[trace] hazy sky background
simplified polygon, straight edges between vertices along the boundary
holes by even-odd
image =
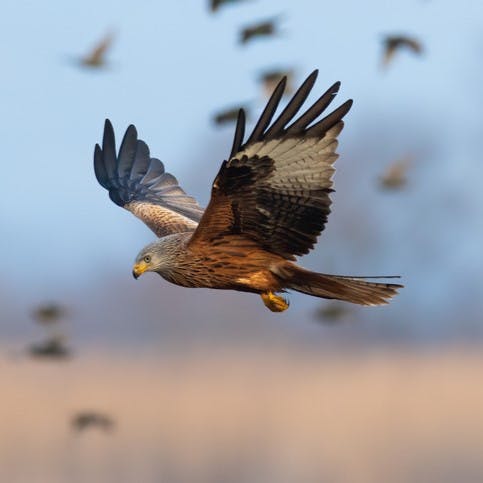
[[[483,4],[467,1],[462,8],[453,1],[364,2],[276,1],[251,0],[210,13],[207,1],[138,1],[31,2],[3,1],[0,23],[2,170],[0,302],[3,308],[0,335],[20,335],[31,327],[30,306],[46,300],[59,300],[73,307],[74,332],[80,335],[156,341],[174,328],[199,335],[214,327],[236,340],[244,325],[270,337],[279,333],[313,339],[315,332],[325,338],[338,333],[348,337],[391,333],[404,338],[428,341],[458,337],[471,338],[481,335],[483,218],[482,159]],[[407,287],[389,308],[356,310],[358,322],[334,329],[314,325],[313,312],[322,302],[305,296],[293,295],[291,310],[277,317],[265,310],[257,296],[184,290],[151,276],[135,282],[130,275],[134,255],[155,236],[131,215],[112,204],[94,177],[92,155],[95,143],[101,141],[104,118],[111,118],[119,143],[126,127],[133,122],[155,156],[160,158],[188,192],[206,206],[212,181],[231,146],[233,127],[215,128],[210,119],[215,110],[241,102],[252,102],[254,119],[265,101],[256,77],[263,68],[294,66],[298,83],[315,68],[321,69],[312,99],[338,79],[343,84],[335,106],[350,98],[356,100],[340,139],[335,201],[327,229],[316,250],[301,263],[319,271],[348,274],[401,274]],[[419,58],[402,51],[387,71],[380,70],[382,35],[402,32],[421,38],[426,52]],[[415,157],[408,188],[398,194],[378,191],[377,179],[387,163],[409,154]],[[82,70],[74,62],[110,30],[116,33],[108,70]],[[248,23],[279,15],[283,36],[239,46],[238,29]]]

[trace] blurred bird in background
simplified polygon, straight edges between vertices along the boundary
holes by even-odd
[[[243,111],[248,112],[248,106],[246,103],[245,105],[241,105],[233,107],[228,108],[220,111],[215,114],[212,119],[215,125],[221,126],[227,124],[235,123],[237,121],[240,110],[245,110]]]
[[[247,1],[245,0],[210,0],[210,7],[212,12],[218,11],[220,7],[227,5],[240,3],[243,1]]]
[[[417,55],[422,55],[423,49],[421,42],[413,37],[402,35],[389,35],[383,38],[383,49],[384,47],[382,62],[382,67],[387,68],[392,61],[396,53],[401,50],[405,49]]]
[[[271,37],[279,35],[278,17],[276,18],[267,20],[255,23],[245,27],[241,29],[240,34],[240,43],[245,44],[258,38]]]
[[[28,354],[33,358],[42,359],[62,360],[71,356],[71,350],[67,347],[66,342],[67,338],[65,334],[65,327],[66,317],[68,313],[67,308],[55,302],[50,302],[38,306],[32,312],[32,316],[35,321],[44,328],[46,333],[45,338],[42,342],[32,343],[27,349]]]
[[[317,310],[315,316],[318,321],[324,324],[334,324],[339,322],[346,317],[351,313],[351,309],[345,304],[335,301],[325,304]]]
[[[32,311],[32,316],[37,323],[47,325],[59,323],[67,314],[67,310],[62,306],[54,302],[50,302],[39,306]]]
[[[71,356],[71,352],[65,342],[65,337],[59,336],[53,336],[40,343],[34,343],[29,346],[27,350],[29,355],[33,358],[40,359],[65,360]]]
[[[96,45],[93,49],[84,56],[79,59],[79,64],[83,67],[95,69],[103,68],[107,66],[107,62],[106,57],[108,51],[111,47],[114,40],[114,32],[108,32]]]
[[[379,179],[379,183],[380,187],[386,190],[397,190],[403,188],[407,183],[407,172],[411,165],[412,161],[411,157],[406,157],[392,163],[386,167],[386,169],[382,175]]]
[[[113,418],[106,414],[94,411],[83,411],[74,415],[71,421],[71,426],[75,431],[80,432],[90,428],[97,428],[105,432],[111,432],[115,427],[115,422]]]
[[[261,72],[258,78],[262,85],[264,94],[265,96],[270,97],[272,93],[275,89],[279,82],[285,77],[286,79],[286,87],[283,95],[291,95],[294,91],[293,83],[294,71],[293,69],[272,69]]]

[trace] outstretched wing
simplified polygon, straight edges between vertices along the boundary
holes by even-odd
[[[126,131],[117,156],[116,152],[114,132],[110,120],[105,120],[102,148],[96,143],[94,155],[94,167],[97,180],[102,186],[108,190],[111,200],[118,205],[130,211],[139,218],[160,237],[175,233],[191,231],[195,230],[204,210],[197,204],[195,199],[187,195],[179,186],[175,177],[165,172],[163,164],[160,160],[150,157],[149,149],[145,142],[138,140],[136,128],[131,124]]]
[[[244,112],[240,110],[233,146],[229,161],[224,161],[212,187],[211,200],[190,242],[191,246],[197,243],[225,243],[231,235],[240,235],[255,241],[266,250],[292,260],[298,255],[306,254],[314,245],[327,220],[330,210],[332,186],[333,164],[337,158],[337,138],[343,127],[342,119],[352,105],[351,99],[321,120],[316,121],[333,99],[341,83],[335,84],[295,121],[292,120],[308,96],[315,82],[318,71],[314,71],[305,81],[275,121],[271,121],[282,97],[286,81],[285,77],[277,86],[248,140],[243,144],[245,123]]]

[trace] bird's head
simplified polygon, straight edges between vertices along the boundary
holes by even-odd
[[[164,265],[164,259],[162,247],[159,241],[146,246],[142,249],[137,256],[133,268],[132,273],[135,279],[139,278],[144,272],[162,272]]]

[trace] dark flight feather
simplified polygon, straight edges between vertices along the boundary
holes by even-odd
[[[317,76],[315,70],[301,86],[275,121],[270,125],[283,94],[285,78],[279,83],[246,143],[241,142],[242,126],[238,123],[230,159],[223,164],[214,182],[211,200],[190,243],[193,247],[196,243],[211,242],[239,234],[258,243],[262,248],[290,260],[309,251],[314,245],[328,218],[331,201],[333,164],[336,159],[337,137],[343,126],[342,118],[349,110],[352,102],[348,101],[313,126],[308,125],[317,119],[330,103],[339,87],[338,82],[287,128],[309,95]]]
[[[234,138],[230,158],[239,150],[243,141],[244,136],[245,132],[245,127],[246,119],[244,110],[240,108],[238,115]]]
[[[297,113],[309,95],[317,77],[318,72],[314,70],[307,78],[294,95],[275,122],[272,125],[265,134],[266,139],[276,137],[283,133],[283,129],[288,122],[290,122]]]
[[[283,78],[279,83],[275,89],[259,119],[249,138],[245,144],[249,144],[261,140],[264,132],[266,130],[270,123],[282,98],[286,83],[286,78]]]
[[[138,140],[136,128],[132,125],[127,129],[120,147],[118,156],[116,156],[114,132],[110,121],[106,119],[102,147],[96,144],[94,156],[94,167],[96,176],[100,184],[109,191],[109,195],[112,201],[132,212],[146,223],[159,236],[182,231],[192,231],[201,217],[203,210],[192,197],[188,196],[179,186],[175,176],[165,172],[163,163],[158,159],[150,157],[149,149],[144,141]]]

